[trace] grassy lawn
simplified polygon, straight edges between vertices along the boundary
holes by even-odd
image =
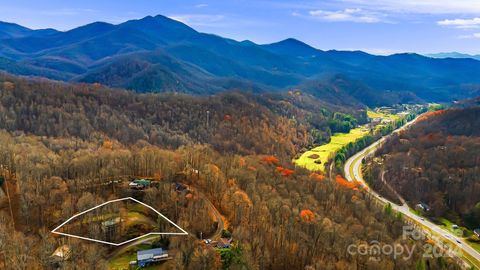
[[[136,254],[134,253],[125,253],[110,261],[109,264],[109,269],[114,270],[119,270],[128,269],[130,260],[131,261],[136,260]]]
[[[372,119],[375,118],[379,118],[391,120],[396,121],[396,120],[400,120],[401,117],[400,116],[396,114],[392,114],[386,113],[379,111],[374,111],[368,110],[367,112],[367,116]]]
[[[110,260],[109,265],[109,270],[123,270],[129,268],[129,262],[136,260],[136,251],[150,249],[153,247],[149,244],[141,244],[131,248],[124,253]],[[133,226],[137,224],[149,224],[153,226],[157,224],[154,221],[140,212],[135,212],[130,210],[127,215],[127,226],[129,227]],[[142,269],[150,270],[155,269],[168,269],[168,265],[172,263],[167,261],[165,262],[143,268]]]
[[[149,209],[142,205],[137,203],[132,203],[134,204],[129,204],[127,205],[127,209],[132,212],[147,213],[148,213]]]
[[[454,224],[450,221],[444,218],[439,218],[439,222],[441,223],[439,226],[444,229],[451,232],[460,237],[465,237],[469,236],[473,234],[473,232],[464,227],[459,226],[459,228],[457,229],[453,229],[452,227]]]
[[[126,223],[128,227],[138,224],[148,224],[154,226],[156,225],[156,222],[150,218],[141,213],[137,212],[128,212],[127,217],[127,219]]]
[[[320,171],[324,172],[325,168],[325,163],[327,163],[330,156],[349,143],[354,142],[358,139],[368,134],[369,130],[365,128],[356,128],[347,133],[339,133],[332,135],[330,143],[316,147],[304,153],[296,160],[293,162],[297,165],[313,171]],[[311,158],[308,156],[315,155],[315,154],[319,156],[316,158]],[[320,164],[314,162],[317,160],[320,161]]]
[[[128,269],[129,263],[131,261],[136,260],[136,252],[140,250],[144,250],[152,248],[151,247],[151,245],[146,244],[143,244],[133,247],[126,252],[120,255],[113,259],[109,262],[109,269],[114,270],[119,270]]]

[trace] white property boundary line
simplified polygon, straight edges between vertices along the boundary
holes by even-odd
[[[109,201],[103,203],[80,213],[76,214],[61,224],[51,231],[51,233],[62,235],[75,238],[106,244],[116,246],[120,246],[125,244],[139,239],[151,235],[189,235],[186,231],[166,217],[158,211],[152,207],[142,202],[131,197],[124,197],[126,198],[117,199]],[[181,231],[181,233],[167,233],[151,232],[147,234],[125,241],[121,243],[115,243],[99,240],[89,238],[70,234],[60,232],[56,231],[73,219],[79,216],[96,209],[110,203],[122,201],[126,200],[131,200],[141,204],[147,207],[155,212],[166,220],[171,224]]]

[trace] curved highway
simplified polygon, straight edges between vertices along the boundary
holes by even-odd
[[[407,204],[398,205],[386,199],[368,187],[362,176],[361,167],[364,158],[374,153],[382,144],[389,135],[380,139],[371,145],[356,154],[347,160],[344,168],[345,176],[348,181],[352,181],[356,180],[366,187],[366,190],[376,199],[385,204],[390,203],[392,207],[392,209],[403,214],[403,216],[418,224],[425,232],[429,232],[437,238],[445,242],[453,244],[458,250],[462,252],[463,258],[472,264],[478,269],[480,269],[480,253],[466,243],[464,239],[457,236],[450,232],[443,229],[437,225],[411,212]],[[416,121],[416,119],[410,122],[393,132],[395,133],[405,129]]]

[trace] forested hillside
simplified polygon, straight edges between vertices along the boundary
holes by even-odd
[[[36,31],[14,24],[0,23],[0,69],[12,73],[22,75],[32,75],[67,81],[97,83],[143,92],[177,92],[195,94],[211,94],[234,89],[248,90],[253,92],[282,91],[300,87],[314,95],[332,103],[344,101],[348,104],[365,104],[371,106],[423,101],[450,101],[479,95],[480,87],[480,62],[472,59],[434,59],[415,54],[397,54],[389,56],[377,56],[358,51],[321,51],[293,38],[271,44],[261,45],[247,40],[242,42],[199,32],[180,22],[158,15],[125,22],[117,25],[101,22],[96,22],[63,32],[50,29]]]
[[[0,115],[3,130],[0,134],[0,167],[9,187],[11,204],[4,198],[0,202],[0,244],[5,253],[7,267],[13,266],[40,269],[50,266],[50,255],[57,246],[67,244],[75,255],[63,264],[65,268],[102,269],[107,265],[114,248],[64,237],[54,237],[49,230],[76,213],[108,200],[132,196],[150,204],[176,222],[190,233],[188,237],[175,236],[160,239],[161,244],[169,249],[174,259],[164,264],[171,269],[411,269],[419,265],[429,265],[434,269],[459,269],[451,259],[423,259],[423,243],[402,236],[403,219],[386,212],[363,189],[339,176],[334,180],[322,175],[294,168],[291,162],[291,154],[299,147],[318,139],[326,139],[337,121],[354,120],[345,113],[355,114],[360,122],[365,120],[365,111],[348,110],[326,104],[300,92],[292,92],[285,95],[255,95],[240,93],[228,93],[210,97],[194,97],[168,94],[138,94],[126,91],[107,89],[97,85],[69,85],[43,80],[31,80],[4,75],[1,82]],[[199,239],[218,224],[209,213],[209,201],[220,212],[235,242],[231,249],[220,251],[208,247]],[[363,244],[373,239],[381,246],[398,244],[415,248],[411,258],[376,253],[365,256],[346,252],[348,245]],[[126,180],[133,176],[152,177],[158,184],[144,191],[136,191],[124,186]],[[175,182],[189,185],[191,193],[186,195],[175,190]],[[310,129],[317,129],[315,137],[309,134]]]
[[[63,263],[65,268],[101,269],[105,267],[111,250],[106,246],[64,237],[53,237],[48,230],[73,214],[110,199],[128,196],[134,196],[150,204],[176,222],[191,234],[187,237],[177,236],[165,238],[162,243],[167,243],[175,258],[168,264],[171,269],[378,269],[411,269],[425,260],[434,269],[460,269],[449,259],[422,259],[423,244],[402,236],[403,220],[384,213],[382,208],[369,198],[365,192],[349,185],[342,185],[318,175],[292,169],[289,161],[285,162],[271,156],[255,156],[223,155],[206,146],[195,146],[171,151],[152,146],[127,148],[119,143],[110,141],[96,142],[79,141],[72,138],[50,138],[12,134],[2,131],[0,135],[0,164],[9,171],[3,173],[9,180],[13,201],[15,224],[11,220],[7,204],[0,209],[0,242],[10,265],[40,269],[50,266],[50,255],[58,245],[69,244],[75,257]],[[225,217],[236,244],[226,258],[197,239],[199,231],[208,232],[212,226],[205,200],[200,194],[204,194]],[[352,244],[362,244],[373,239],[381,246],[397,244],[416,247],[412,258],[396,257],[376,253],[368,256],[347,253],[347,247]],[[120,179],[125,175],[153,175],[161,181],[158,186],[139,194],[112,183],[104,186],[106,179]],[[175,191],[174,184],[178,180],[195,188],[194,195],[189,197]],[[12,233],[13,224],[16,232]]]
[[[413,127],[406,131],[394,136],[377,152],[376,157],[383,157],[383,163],[375,165],[367,174],[376,187],[387,193],[388,189],[382,184],[381,177],[383,171],[385,180],[391,186],[413,206],[421,202],[426,203],[431,209],[427,214],[437,218],[443,217],[473,229],[480,226],[480,181],[478,177],[480,168],[480,161],[478,153],[480,153],[480,109],[473,100],[461,106],[473,105],[474,107],[438,111],[429,113],[421,117]]]
[[[275,154],[282,157],[291,157],[302,148],[315,143],[328,142],[331,133],[341,131],[330,124],[343,121],[335,112],[343,112],[356,117],[355,121],[361,123],[367,122],[365,110],[360,107],[341,107],[323,102],[310,95],[297,91],[284,94],[268,94],[258,95],[240,92],[230,92],[207,97],[198,97],[179,94],[138,94],[126,91],[109,89],[99,85],[71,85],[45,80],[16,78],[8,75],[0,75],[0,127],[12,131],[22,131],[41,136],[72,136],[82,139],[96,139],[106,136],[130,145],[143,141],[168,148],[174,148],[195,143],[209,143],[221,152],[249,154],[257,153],[268,154]]]

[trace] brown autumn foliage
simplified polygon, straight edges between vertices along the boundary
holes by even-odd
[[[317,173],[311,173],[310,175],[310,179],[311,178],[318,181],[323,181],[325,178],[325,176],[321,174]]]
[[[309,172],[298,168],[287,178],[276,172],[275,167],[285,168],[292,165],[282,157],[304,143],[306,131],[305,118],[295,117],[297,124],[286,113],[280,117],[268,117],[273,113],[256,103],[257,98],[236,93],[217,96],[209,100],[195,97],[159,95],[139,95],[127,92],[59,84],[48,81],[36,82],[10,78],[14,85],[10,93],[0,92],[0,124],[5,130],[0,132],[0,165],[11,173],[18,188],[14,195],[14,221],[10,216],[6,203],[0,205],[0,247],[7,252],[8,263],[6,269],[49,269],[48,260],[55,247],[65,243],[73,247],[75,256],[64,264],[65,269],[103,269],[110,250],[97,245],[48,234],[50,229],[81,210],[112,198],[134,196],[157,209],[189,232],[189,237],[170,236],[168,247],[175,256],[166,267],[170,269],[218,269],[222,267],[219,252],[206,246],[199,238],[202,232],[204,238],[211,237],[217,228],[218,221],[212,211],[212,205],[227,222],[239,251],[229,269],[380,269],[413,269],[420,260],[427,260],[431,268],[459,269],[449,258],[444,262],[422,258],[421,244],[409,261],[382,254],[380,263],[374,264],[370,257],[346,253],[348,245],[375,240],[382,244],[414,244],[402,238],[403,221],[383,213],[383,209],[364,193],[327,181],[312,181]],[[131,190],[113,180],[122,180],[125,184],[133,176],[153,177],[158,173],[163,181],[143,192]],[[191,189],[191,195],[175,191],[175,182],[187,184]],[[301,115],[306,111],[286,102],[290,113]],[[258,110],[235,105],[240,100],[250,104],[250,97]],[[106,138],[114,143],[112,149],[107,151],[102,146]],[[230,121],[221,121],[226,112],[236,116]],[[302,210],[310,211],[305,216],[308,222],[300,222]],[[211,109],[208,128],[204,112]],[[264,160],[264,154],[275,155]],[[212,113],[216,107],[220,113]]]
[[[101,143],[82,142],[72,143],[71,139],[49,139],[22,135],[14,136],[5,132],[0,132],[0,163],[9,166],[16,175],[23,193],[19,194],[19,206],[32,211],[23,212],[16,208],[17,217],[16,228],[30,242],[40,241],[39,229],[51,227],[94,202],[117,196],[133,196],[130,190],[111,186],[98,186],[107,179],[121,179],[123,175],[154,175],[158,170],[162,172],[162,180],[157,187],[148,189],[140,198],[185,228],[195,237],[201,230],[207,238],[208,232],[215,230],[215,222],[205,200],[200,194],[213,203],[228,222],[235,241],[242,246],[243,254],[237,263],[247,265],[252,269],[302,269],[306,267],[321,268],[325,266],[334,266],[339,260],[349,267],[369,262],[368,257],[348,255],[345,250],[349,244],[375,239],[382,243],[402,242],[401,234],[403,222],[383,214],[382,208],[378,206],[363,193],[341,187],[329,181],[313,181],[309,173],[299,170],[288,179],[282,177],[269,165],[256,156],[225,156],[205,146],[194,146],[173,151],[150,146],[131,148],[119,145],[105,152]],[[215,254],[192,251],[198,250],[202,244],[190,238],[171,237],[170,249],[177,251],[173,269],[194,269],[207,266],[210,261],[201,259]],[[22,251],[10,248],[19,240],[9,236],[1,239],[8,249],[16,252],[9,255],[19,259],[26,254],[31,266],[39,264],[36,248]],[[421,257],[421,251],[417,252],[411,262],[386,256],[381,259],[386,263],[396,265],[396,269],[411,269]],[[173,182],[181,181],[193,188],[193,197],[175,192]],[[88,258],[80,252],[72,262],[84,265]],[[53,238],[48,235],[53,247],[58,246],[64,238]],[[108,251],[98,253],[97,259],[102,260]],[[21,160],[10,158],[23,152]],[[240,166],[240,158],[245,159],[246,166]],[[8,211],[0,211],[8,219]],[[0,230],[9,223],[0,223]],[[248,167],[255,167],[257,171],[251,171]],[[50,213],[46,217],[37,213]],[[45,201],[45,194],[49,194],[49,199]],[[373,266],[365,269],[377,269]],[[456,269],[453,264],[449,269]]]
[[[459,109],[450,109],[428,114],[422,121],[418,122],[407,131],[392,137],[377,153],[377,157],[383,158],[385,165],[375,165],[367,171],[370,181],[386,196],[392,196],[381,180],[381,173],[385,171],[385,180],[392,186],[396,187],[398,193],[402,196],[412,205],[422,202],[430,206],[432,210],[428,213],[433,217],[446,217],[455,223],[467,226],[473,229],[480,226],[480,181],[478,181],[478,171],[480,167],[480,111],[479,107]]]
[[[74,137],[86,140],[96,140],[106,137],[126,145],[133,145],[140,141],[171,149],[196,143],[208,143],[222,153],[257,154],[275,155],[282,158],[292,157],[301,149],[310,145],[316,140],[328,141],[331,133],[328,122],[333,116],[332,110],[342,110],[353,115],[363,115],[360,110],[329,105],[311,96],[291,97],[285,94],[267,94],[257,95],[236,91],[232,91],[206,97],[185,95],[176,93],[166,94],[139,94],[118,89],[110,89],[97,85],[60,83],[42,79],[28,79],[2,74],[0,76],[0,128],[12,131],[18,130],[41,136],[66,137]],[[309,131],[315,130],[315,139]]]

